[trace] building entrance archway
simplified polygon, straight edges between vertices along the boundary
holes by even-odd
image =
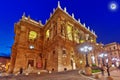
[[[34,67],[34,60],[28,60],[28,66],[31,65],[29,66]]]

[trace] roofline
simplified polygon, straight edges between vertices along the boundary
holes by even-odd
[[[8,56],[0,56],[0,58],[5,58],[10,59],[12,57]]]
[[[110,46],[108,45],[119,44],[116,42],[111,42],[113,43],[109,43],[103,46]]]
[[[40,21],[38,22],[30,18],[30,16],[26,17],[24,14],[22,17],[23,18],[19,20],[22,21],[24,21],[29,22],[34,24],[32,25],[41,26],[43,27],[44,26]],[[40,28],[41,28],[41,27],[40,26]]]
[[[64,12],[65,11],[61,8],[57,7],[52,15],[45,24],[44,26],[46,26],[54,15],[55,15],[56,11],[58,10],[62,11],[64,13],[74,21],[76,21],[74,22],[81,26],[86,30],[92,34],[97,38],[97,35],[93,33],[85,27],[74,18],[72,18],[72,16],[68,13]]]

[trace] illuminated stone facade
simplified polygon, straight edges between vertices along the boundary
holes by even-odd
[[[105,50],[109,53],[107,54],[110,54],[111,58],[119,58],[120,56],[120,47],[119,43],[114,42],[112,43],[111,43],[104,45]]]
[[[104,46],[105,51],[107,51],[109,59],[110,59],[111,63],[114,63],[116,66],[117,61],[118,62],[120,63],[120,58],[119,60],[120,56],[120,44],[115,42],[112,42],[114,43],[110,43],[105,45]]]
[[[58,8],[55,9],[53,15],[51,15],[49,20],[47,21],[45,25],[43,25],[39,22],[33,20],[29,17],[25,17],[27,16],[23,15],[19,22],[15,23],[15,29],[14,27],[15,36],[14,43],[12,47],[11,64],[9,71],[10,72],[15,72],[19,71],[20,68],[23,68],[25,71],[29,66],[33,67],[33,69],[45,70],[60,71],[76,69],[76,67],[82,68],[85,64],[85,57],[84,55],[77,52],[76,50],[76,46],[86,41],[87,40],[91,42],[96,43],[96,36],[94,32],[89,30],[89,28],[86,28],[85,24],[82,25],[79,20],[75,20],[74,15],[70,16],[66,11],[66,9],[61,9],[59,4],[58,3]]]

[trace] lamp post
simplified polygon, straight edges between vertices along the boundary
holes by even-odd
[[[102,70],[102,75],[104,75],[104,69],[105,65],[104,58],[108,55],[104,53],[102,53],[98,56],[102,58],[102,65],[103,63]]]
[[[104,59],[106,56],[107,58],[107,54],[105,53],[103,53],[98,56],[102,58],[102,62],[103,66],[105,66]]]
[[[107,66],[107,73],[108,75],[107,80],[113,80],[113,79],[110,75],[110,70],[109,72],[110,67],[108,63],[107,62],[106,68]]]
[[[83,44],[83,45],[79,47],[80,52],[84,53],[86,57],[86,64],[85,71],[86,75],[91,75],[91,71],[92,72],[88,62],[88,56],[89,52],[93,50],[93,48],[90,44],[87,43]]]
[[[113,79],[110,75],[110,70],[109,72],[110,65],[109,67],[108,60],[106,65],[107,69],[107,73],[108,75],[107,80],[113,80]],[[105,67],[104,58],[108,56],[106,53],[103,53],[98,56],[102,58],[103,67]],[[103,74],[104,74],[104,73],[103,72]]]
[[[86,45],[84,45],[84,46],[80,48],[80,51],[84,53],[85,53],[86,57],[86,67],[89,67],[88,58],[88,54],[91,50],[92,52],[92,46]]]

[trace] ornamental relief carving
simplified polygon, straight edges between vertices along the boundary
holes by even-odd
[[[27,58],[37,58],[38,55],[36,54],[30,53],[26,53],[25,56]]]

